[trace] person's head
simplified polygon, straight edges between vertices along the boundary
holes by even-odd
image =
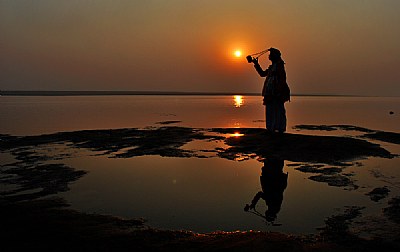
[[[275,48],[271,48],[267,50],[270,52],[269,57],[269,59],[273,62],[277,62],[275,61],[281,60],[281,52],[277,49]]]

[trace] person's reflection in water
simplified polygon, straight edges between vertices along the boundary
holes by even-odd
[[[280,159],[273,159],[272,158],[264,160],[264,165],[261,170],[262,170],[261,174],[260,179],[262,190],[255,195],[250,205],[246,204],[244,211],[254,210],[253,214],[254,213],[265,218],[267,222],[273,222],[276,220],[278,212],[280,211],[283,198],[283,193],[287,186],[288,174],[283,172],[284,160]],[[265,216],[263,216],[256,211],[255,207],[260,198],[264,199],[268,208],[265,213]]]

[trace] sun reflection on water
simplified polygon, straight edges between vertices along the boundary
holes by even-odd
[[[239,95],[235,95],[234,97],[233,95],[234,103],[235,107],[238,108],[242,106],[243,104],[244,106],[244,100],[243,96]]]
[[[232,134],[230,134],[230,137],[240,137],[245,135],[243,134],[242,134],[239,132],[235,132]]]

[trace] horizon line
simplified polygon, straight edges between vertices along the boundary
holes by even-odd
[[[127,91],[98,90],[35,90],[0,90],[0,96],[83,96],[118,95],[174,95],[178,96],[181,95],[199,95],[222,96],[234,95],[255,96],[261,96],[261,94],[257,92],[214,92],[192,91]],[[328,94],[324,93],[318,94],[319,93],[309,94],[297,94],[295,93],[290,96],[315,96],[348,97],[399,97],[397,96],[362,95],[348,94]]]

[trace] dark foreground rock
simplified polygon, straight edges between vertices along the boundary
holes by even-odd
[[[397,243],[374,240],[362,240],[347,234],[345,221],[352,218],[353,211],[345,216],[337,217],[342,226],[333,228],[334,222],[330,220],[330,229],[325,232],[329,235],[309,237],[294,236],[278,233],[247,231],[249,232],[219,232],[203,234],[194,233],[189,231],[176,231],[158,230],[146,227],[143,220],[126,220],[115,217],[93,214],[86,214],[65,208],[67,205],[61,199],[49,199],[15,203],[0,201],[1,243],[2,251],[33,251],[37,250],[44,251],[378,251],[396,251],[399,247]],[[337,240],[328,240],[332,236],[337,239],[337,228],[345,236]]]
[[[389,206],[386,208],[384,208],[384,213],[387,217],[393,221],[398,224],[400,224],[400,196],[399,196],[389,200]]]

